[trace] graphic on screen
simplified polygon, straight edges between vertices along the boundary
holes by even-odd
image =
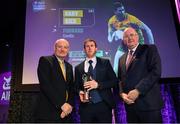
[[[148,38],[146,41],[151,44],[154,44],[153,34],[152,34],[151,30],[145,23],[140,20],[135,16],[130,14],[127,12],[126,11],[124,5],[120,2],[115,2],[114,1],[113,6],[114,15],[109,19],[108,24],[108,40],[110,43],[113,42],[118,41],[119,43],[119,47],[118,45],[117,50],[114,57],[114,70],[116,73],[117,74],[119,58],[126,52],[125,48],[123,46],[123,34],[124,30],[128,27],[132,27],[136,29],[138,33],[140,39],[139,42],[140,44],[144,44],[145,43],[143,34],[142,30],[144,30]]]
[[[11,76],[11,72],[3,72],[5,73],[1,73],[0,76],[0,105],[8,105],[9,104],[10,96],[10,86]]]
[[[162,61],[162,77],[180,77],[180,67],[175,66],[180,62],[180,56],[176,32],[169,0],[165,0],[162,4],[160,1],[150,0],[152,1],[144,0],[130,0],[118,1],[108,0],[104,1],[100,0],[78,0],[74,1],[60,0],[28,0],[26,7],[26,15],[25,38],[23,69],[23,75],[22,84],[38,84],[37,71],[38,61],[41,56],[53,55],[54,43],[58,38],[66,38],[70,43],[70,52],[68,58],[68,60],[74,67],[85,59],[85,56],[83,50],[83,40],[87,38],[91,38],[97,41],[98,49],[97,56],[110,59],[115,72],[117,72],[118,59],[126,52],[122,39],[124,29],[129,26],[136,29],[140,37],[139,44],[156,44],[158,48]]]

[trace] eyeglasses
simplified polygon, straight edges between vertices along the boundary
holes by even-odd
[[[123,39],[126,40],[129,38],[133,38],[138,34],[134,33],[131,33],[133,34],[125,35],[124,34]]]

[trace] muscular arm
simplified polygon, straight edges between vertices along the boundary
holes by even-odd
[[[140,29],[145,31],[148,39],[149,44],[154,44],[154,39],[151,29],[144,23],[136,17],[132,15],[128,14],[128,18],[131,24],[133,24],[137,25]]]
[[[108,41],[111,43],[113,41],[115,33],[114,35],[114,32],[115,30],[112,26],[112,24],[109,24],[110,22],[108,24]]]
[[[149,44],[154,44],[154,39],[151,29],[145,24],[141,21],[141,25],[139,27],[145,31],[148,39]]]

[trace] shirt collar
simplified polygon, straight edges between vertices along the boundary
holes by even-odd
[[[139,42],[136,46],[135,48],[134,46],[134,48],[130,50],[129,48],[128,51],[128,52],[133,51],[133,54],[137,48],[139,44]]]
[[[56,57],[59,63],[60,61],[60,63],[64,62],[64,60],[56,56]]]
[[[87,61],[92,60],[94,64],[95,62],[96,64],[97,59],[96,61],[96,56],[92,57],[94,58],[87,58],[86,56],[86,61],[89,62]]]

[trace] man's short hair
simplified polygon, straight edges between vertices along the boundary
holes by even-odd
[[[88,38],[84,40],[84,49],[87,42],[94,42],[96,48],[97,46],[97,45],[96,41],[90,38]]]
[[[113,9],[116,11],[117,8],[120,7],[124,7],[124,5],[120,2],[114,2],[113,5]]]

